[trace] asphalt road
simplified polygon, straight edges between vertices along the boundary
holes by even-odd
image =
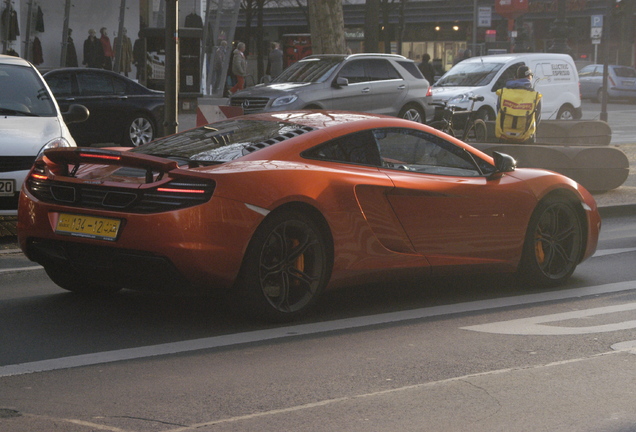
[[[500,431],[523,430],[578,431],[624,431],[636,429],[636,413],[633,409],[636,369],[636,225],[633,208],[606,209],[598,253],[580,266],[566,287],[547,291],[522,289],[512,278],[487,276],[417,281],[407,285],[357,287],[329,294],[311,318],[291,326],[273,326],[243,322],[211,299],[173,298],[125,291],[111,298],[83,299],[57,289],[39,269],[0,272],[0,430],[26,432],[47,430],[140,432],[213,431]]]

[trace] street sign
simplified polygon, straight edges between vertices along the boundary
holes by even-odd
[[[597,44],[600,43],[600,39],[602,38],[603,18],[603,15],[591,15],[591,36],[592,42]]]
[[[478,22],[477,26],[480,27],[491,27],[492,23],[492,8],[490,7],[479,7],[478,10]]]

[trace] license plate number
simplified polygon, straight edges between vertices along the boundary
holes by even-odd
[[[116,219],[73,214],[61,213],[56,226],[56,233],[60,234],[86,238],[115,241],[121,224],[121,220]]]
[[[0,181],[0,196],[13,196],[15,192],[15,180],[11,179],[3,179],[1,180]]]

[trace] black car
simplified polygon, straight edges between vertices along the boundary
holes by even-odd
[[[119,74],[106,70],[87,68],[61,68],[47,72],[44,76],[56,99],[62,112],[66,112],[71,104],[81,104],[88,108],[90,115],[87,121],[68,125],[72,135],[78,145],[89,145],[95,143],[118,143],[124,146],[137,146],[148,142],[162,135],[162,130],[164,107],[164,93],[149,89]]]

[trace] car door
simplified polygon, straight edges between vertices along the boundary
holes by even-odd
[[[385,195],[417,252],[426,256],[432,266],[447,266],[469,264],[517,265],[514,259],[518,257],[524,240],[526,227],[534,204],[530,195],[513,176],[487,176],[495,170],[490,164],[472,155],[464,149],[436,135],[417,130],[399,128],[374,130],[382,162],[381,170],[393,181],[395,188]]]
[[[397,116],[409,91],[408,83],[388,60],[384,59],[369,59],[365,61],[365,68],[371,84],[372,89],[370,97],[370,107],[367,111],[381,114]]]
[[[602,68],[599,73],[600,65],[589,65],[582,68],[579,72],[579,79],[581,94],[582,98],[596,98],[598,90],[602,85]]]
[[[325,103],[326,108],[342,110],[369,112],[375,112],[375,108],[372,103],[372,84],[367,74],[365,66],[366,60],[361,59],[357,60],[352,60],[345,63],[336,76],[334,83],[340,78],[344,78],[348,80],[348,85],[335,85],[331,100]]]
[[[125,98],[125,85],[123,88],[116,78],[108,74],[103,74],[97,71],[94,72],[90,70],[80,71],[76,75],[79,94],[77,101],[87,107],[90,112],[89,118],[83,128],[90,129],[87,133],[91,143],[108,142],[119,142],[122,132],[121,125],[127,114],[124,102]]]

